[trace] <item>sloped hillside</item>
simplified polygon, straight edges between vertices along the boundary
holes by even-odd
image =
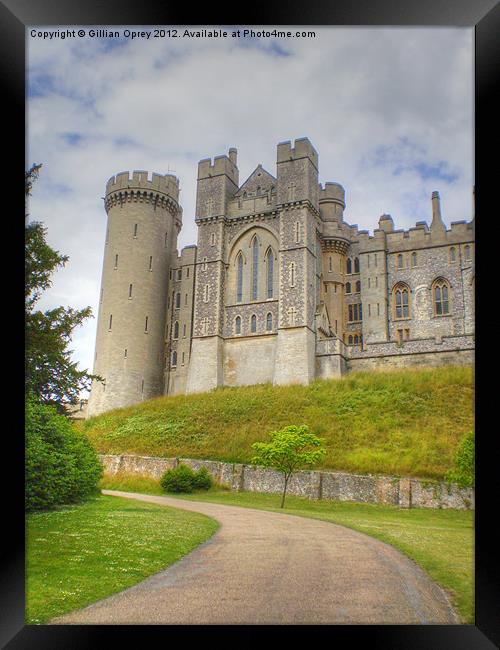
[[[321,467],[361,473],[373,473],[441,478],[452,465],[455,452],[462,436],[473,429],[474,390],[472,367],[443,367],[445,368],[371,373],[353,373],[340,380],[317,381],[309,386],[292,386],[274,387],[269,385],[235,388],[223,388],[204,394],[158,398],[132,407],[115,410],[85,421],[81,425],[99,452],[112,454],[131,453],[155,456],[213,459],[235,462],[251,462],[253,442],[266,439],[266,433],[289,424],[304,424],[326,440],[327,454]]]

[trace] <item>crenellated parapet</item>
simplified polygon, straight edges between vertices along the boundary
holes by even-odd
[[[147,171],[133,171],[131,177],[129,172],[121,172],[110,178],[106,185],[105,208],[107,212],[112,207],[126,203],[150,203],[156,207],[165,209],[175,215],[180,226],[182,222],[182,210],[178,203],[179,193],[179,179],[171,174],[163,175],[153,173],[149,179]]]

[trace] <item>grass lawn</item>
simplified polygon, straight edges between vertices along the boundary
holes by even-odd
[[[394,546],[422,567],[432,579],[445,588],[464,623],[474,623],[474,546],[473,513],[469,511],[422,509],[401,509],[391,506],[328,501],[314,501],[297,497],[287,496],[284,510],[279,508],[280,495],[245,492],[235,492],[219,490],[212,490],[208,492],[178,496],[183,498],[263,509],[320,519],[347,526],[377,538]],[[162,493],[158,482],[148,478],[123,475],[119,477],[106,476],[101,482],[102,488],[158,494]]]
[[[51,618],[82,607],[131,586],[177,561],[213,534],[219,528],[216,521],[201,514],[109,496],[100,496],[84,504],[64,507],[54,511],[30,514],[26,519],[26,624],[44,624]]]
[[[262,385],[234,388],[226,387],[205,393],[162,397],[129,407],[107,412],[84,421],[80,425],[99,453],[197,458],[249,463],[253,455],[252,442],[266,440],[269,432],[290,424],[308,425],[312,433],[325,438],[327,453],[320,467],[358,473],[371,473],[441,479],[453,465],[455,453],[464,435],[473,430],[474,377],[472,367],[447,367],[431,369],[410,369],[387,372],[356,372],[341,379],[319,380],[307,386],[282,386]]]

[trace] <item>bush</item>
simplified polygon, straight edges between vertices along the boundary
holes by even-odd
[[[166,492],[179,493],[188,493],[198,489],[208,490],[212,486],[213,481],[207,469],[203,466],[197,473],[185,465],[181,464],[175,468],[165,471],[159,483]]]
[[[67,417],[58,414],[55,407],[43,405],[33,398],[29,397],[26,403],[25,442],[25,507],[27,511],[48,509],[58,505],[80,502],[98,492],[97,484],[102,475],[102,468],[96,453],[84,435],[78,431]]]
[[[473,487],[475,480],[475,443],[474,432],[471,432],[463,439],[457,451],[455,458],[455,468],[447,473],[446,479],[451,482],[456,483],[461,487]]]

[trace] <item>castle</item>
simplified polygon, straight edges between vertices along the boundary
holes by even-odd
[[[259,165],[240,186],[236,151],[199,162],[195,221],[198,227],[198,242],[177,252],[177,239],[182,226],[178,178],[139,171],[119,173],[107,182],[105,204],[108,218],[98,318],[94,372],[106,381],[93,383],[88,408],[89,416],[159,396],[206,391],[219,387],[271,382],[278,385],[338,376],[355,369],[474,362],[474,220],[454,222],[448,230],[442,220],[439,194],[432,192],[432,224],[421,221],[407,231],[395,229],[391,216],[382,214],[372,235],[344,221],[345,191],[339,183],[318,184],[318,154],[307,137],[277,144],[276,177]]]

